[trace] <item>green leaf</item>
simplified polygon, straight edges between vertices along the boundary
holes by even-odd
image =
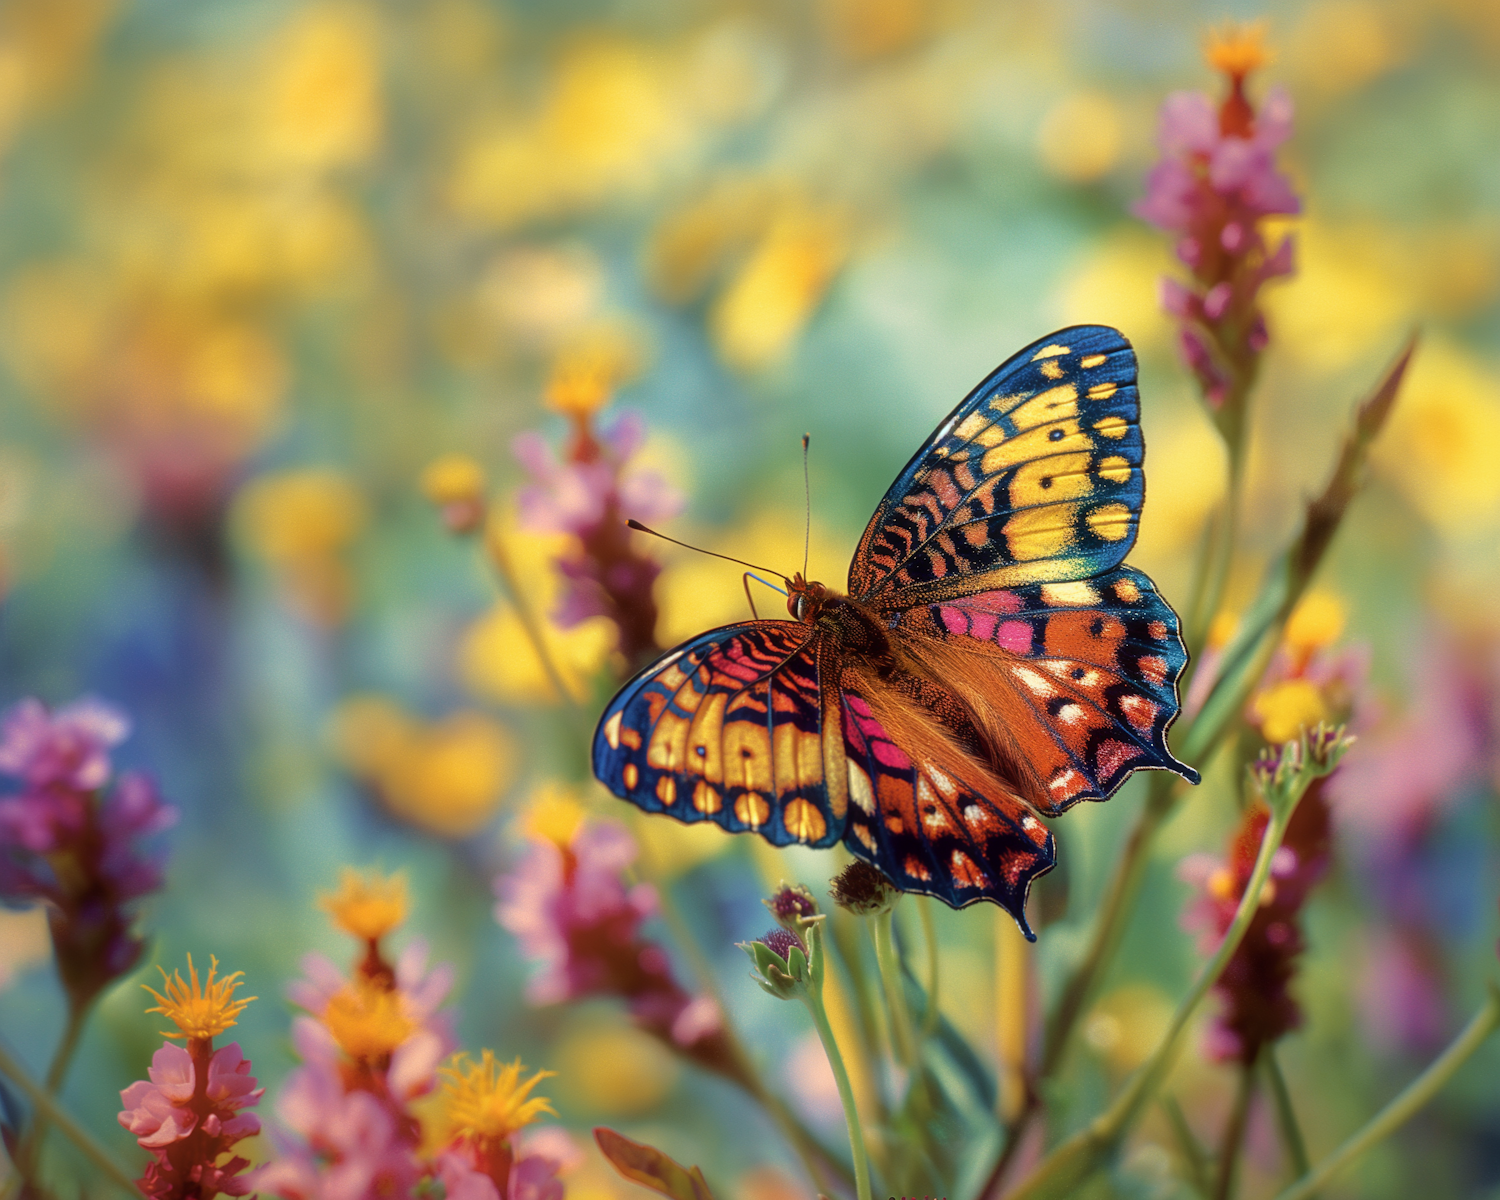
[[[643,1143],[637,1142],[607,1128],[597,1127],[593,1132],[597,1143],[605,1156],[623,1177],[675,1200],[713,1200],[712,1194],[699,1167],[685,1168],[663,1152]]]

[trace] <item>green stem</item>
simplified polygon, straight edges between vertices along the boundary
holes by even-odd
[[[924,1043],[931,1037],[936,1028],[939,1016],[939,949],[931,907],[934,901],[924,896],[915,896],[915,900],[922,925],[927,957],[927,995],[920,1036]]]
[[[1241,1064],[1234,1103],[1221,1143],[1212,1200],[1230,1200],[1234,1187],[1237,1167],[1254,1093],[1255,1067],[1253,1063]]]
[[[1193,1132],[1176,1098],[1169,1094],[1162,1098],[1162,1106],[1167,1115],[1182,1154],[1188,1166],[1191,1185],[1198,1194],[1206,1198],[1211,1190],[1206,1153]]]
[[[914,1074],[918,1067],[912,1024],[906,1000],[900,964],[895,953],[892,936],[892,909],[876,915],[871,923],[878,965],[881,974],[892,1028],[892,1036],[897,1058],[906,1069]]]
[[[543,630],[522,589],[502,537],[497,531],[492,529],[485,532],[484,544],[490,561],[507,595],[515,609],[523,630],[549,681],[564,704],[575,711],[579,708],[579,701],[565,682],[548,646]]]
[[[1215,954],[1201,972],[1175,1012],[1166,1034],[1143,1066],[1135,1073],[1109,1108],[1077,1134],[1058,1145],[1017,1189],[1008,1194],[1012,1199],[1067,1196],[1100,1165],[1124,1137],[1148,1100],[1156,1094],[1169,1072],[1195,1010],[1239,946],[1260,906],[1260,897],[1270,871],[1271,861],[1284,836],[1296,803],[1285,803],[1273,809],[1249,880],[1234,917]]]
[[[873,1200],[869,1164],[860,1120],[848,1074],[819,994],[809,992],[802,997],[811,1015],[833,1073],[845,1115],[855,1175],[856,1200]]]
[[[48,1069],[43,1086],[48,1096],[55,1097],[59,1092],[71,1061],[77,1049],[92,1002],[77,1003],[70,998],[64,1031]],[[31,1182],[38,1167],[49,1120],[46,1110],[39,1107],[27,1132],[17,1149],[15,1160],[16,1171],[22,1180]]]
[[[34,1105],[39,1119],[43,1116],[110,1180],[135,1197],[141,1196],[135,1182],[112,1158],[107,1150],[65,1110],[59,1106],[47,1089],[35,1081],[4,1045],[0,1043],[0,1072],[12,1080]]]
[[[1488,999],[1456,1039],[1410,1084],[1366,1125],[1295,1184],[1278,1194],[1275,1200],[1308,1200],[1336,1174],[1402,1125],[1431,1100],[1500,1025],[1500,989],[1491,983]]]
[[[1311,1169],[1305,1143],[1295,1111],[1290,1092],[1272,1044],[1263,1048],[1261,1056],[1276,1114],[1281,1137],[1292,1166],[1294,1180],[1308,1174]]]

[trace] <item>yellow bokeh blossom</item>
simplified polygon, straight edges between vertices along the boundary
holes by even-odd
[[[1169,1027],[1172,1014],[1172,1003],[1160,990],[1147,984],[1138,983],[1123,985],[1102,997],[1085,1020],[1083,1028],[1084,1039],[1093,1050],[1100,1054],[1115,1072],[1122,1074],[1136,1069],[1147,1057]]]
[[[612,1025],[587,1025],[563,1036],[556,1053],[561,1091],[572,1106],[604,1115],[627,1116],[647,1112],[663,1101],[675,1085],[678,1072],[676,1060],[655,1038],[631,1026]]]
[[[337,926],[354,937],[369,940],[378,939],[395,929],[405,920],[409,905],[407,882],[403,872],[387,876],[373,870],[363,875],[352,867],[346,866],[341,869],[339,890],[320,896],[320,907],[327,911]]]
[[[1348,605],[1338,596],[1330,592],[1318,590],[1308,593],[1300,600],[1286,623],[1282,640],[1296,661],[1303,663],[1314,653],[1338,640],[1347,625]]]
[[[1037,131],[1037,146],[1043,165],[1054,176],[1071,183],[1086,183],[1100,179],[1116,165],[1121,151],[1123,124],[1119,107],[1108,95],[1094,91],[1079,91],[1063,96],[1046,113]]]
[[[465,1052],[455,1056],[450,1065],[442,1068],[444,1113],[452,1135],[478,1143],[498,1144],[543,1114],[556,1114],[545,1097],[531,1097],[530,1093],[542,1080],[555,1076],[556,1072],[540,1071],[523,1081],[520,1059],[508,1064],[499,1064],[490,1050],[484,1049],[477,1064]]]
[[[1053,308],[1056,319],[1066,323],[1083,322],[1110,324],[1125,330],[1136,347],[1163,347],[1170,342],[1173,326],[1160,307],[1161,277],[1174,269],[1170,252],[1161,239],[1132,223],[1113,227],[1063,272],[1056,290]]]
[[[571,789],[557,783],[547,782],[540,787],[528,807],[522,825],[527,834],[553,843],[561,849],[569,847],[585,818],[585,809]]]
[[[1329,708],[1322,691],[1317,685],[1305,679],[1293,678],[1275,683],[1256,694],[1251,703],[1251,710],[1265,740],[1274,745],[1296,738],[1304,727],[1309,728],[1329,719]]]
[[[476,710],[460,710],[432,723],[410,715],[388,697],[368,695],[348,698],[335,713],[331,729],[334,753],[347,770],[370,786],[392,814],[423,830],[445,837],[465,837],[477,831],[495,815],[516,772],[518,752],[512,737],[500,721]]]
[[[235,998],[234,992],[239,987],[243,972],[237,972],[216,980],[217,959],[211,956],[211,966],[206,979],[201,982],[189,954],[188,961],[189,981],[184,981],[180,971],[168,976],[163,967],[157,967],[162,975],[164,994],[142,984],[158,1004],[144,1011],[164,1015],[177,1026],[177,1032],[165,1032],[163,1036],[193,1040],[211,1038],[234,1026],[240,1013],[255,997]]]
[[[812,316],[849,251],[848,217],[838,209],[796,204],[777,217],[712,308],[709,319],[710,332],[720,356],[731,366],[750,371],[772,364],[786,355]]]
[[[1500,365],[1479,359],[1451,341],[1433,337],[1419,348],[1388,426],[1375,450],[1375,462],[1437,531],[1455,540],[1491,533],[1500,525],[1500,472],[1495,465],[1496,447],[1500,447]]]

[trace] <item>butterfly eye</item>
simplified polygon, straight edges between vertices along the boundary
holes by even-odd
[[[805,595],[799,593],[795,599],[795,604],[794,615],[797,620],[803,620],[806,611],[807,599]]]

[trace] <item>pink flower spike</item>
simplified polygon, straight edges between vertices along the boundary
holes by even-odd
[[[1233,290],[1230,284],[1226,282],[1221,282],[1208,290],[1203,299],[1202,304],[1204,315],[1211,321],[1217,321],[1221,319],[1227,310],[1233,297]]]
[[[130,728],[129,721],[122,711],[92,698],[84,698],[50,714],[41,702],[31,697],[16,704],[0,723],[0,772],[18,776],[32,786],[58,784],[90,792],[107,782],[111,769],[108,751],[127,737]]]

